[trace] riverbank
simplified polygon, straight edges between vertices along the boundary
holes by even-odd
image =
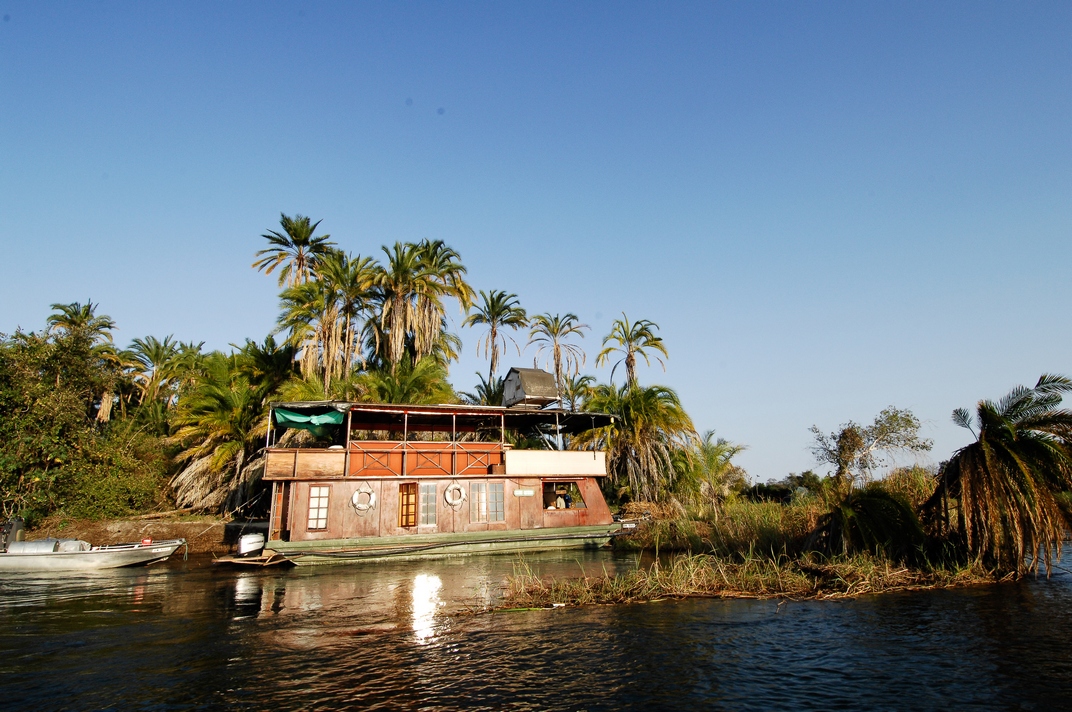
[[[44,520],[30,532],[28,538],[35,539],[49,537],[81,539],[96,545],[122,543],[151,538],[157,540],[183,538],[187,540],[190,554],[230,554],[241,531],[262,531],[263,524],[258,528],[247,523],[210,515],[186,515],[178,514],[167,516],[135,517],[126,519],[94,520],[51,517]]]
[[[922,570],[909,568],[866,555],[830,560],[806,558],[778,561],[761,557],[748,557],[741,562],[706,554],[677,554],[665,561],[642,566],[625,573],[563,578],[539,576],[524,564],[509,578],[501,609],[647,602],[669,598],[832,599],[849,598],[867,594],[949,588],[996,582],[996,578],[976,568]]]

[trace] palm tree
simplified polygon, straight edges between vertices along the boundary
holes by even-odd
[[[133,339],[131,345],[127,351],[135,365],[134,381],[140,392],[139,403],[144,404],[159,401],[162,391],[167,394],[165,406],[170,407],[172,403],[173,392],[169,388],[169,383],[175,364],[175,360],[179,353],[178,344],[170,334],[161,341],[154,336]]]
[[[105,342],[112,343],[111,331],[115,328],[116,324],[108,315],[96,315],[96,308],[100,305],[88,300],[85,304],[75,302],[68,304],[53,303],[50,307],[56,311],[47,318],[48,328],[49,333],[62,332],[70,336],[78,336],[88,339],[90,344],[95,345]]]
[[[564,404],[568,407],[571,412],[575,412],[586,407],[586,404],[591,395],[595,380],[594,376],[574,374],[566,379],[564,384],[562,393]]]
[[[478,371],[477,374],[479,381],[473,392],[460,392],[461,399],[468,404],[490,406],[501,406],[503,399],[505,381],[503,377],[485,379]]]
[[[268,240],[270,246],[255,253],[258,258],[252,266],[269,274],[277,267],[281,266],[278,283],[280,287],[286,284],[294,286],[307,281],[313,273],[319,262],[331,252],[335,243],[329,241],[330,235],[313,235],[321,221],[312,223],[310,218],[297,214],[293,218],[281,213],[280,221],[282,232],[271,230],[261,236]]]
[[[457,299],[463,312],[467,312],[472,305],[475,294],[473,289],[464,279],[467,270],[461,262],[460,254],[441,240],[431,241],[426,239],[415,245],[428,269],[443,285],[447,294]]]
[[[481,305],[463,321],[463,326],[487,325],[488,331],[484,338],[478,343],[477,350],[478,356],[483,346],[484,355],[490,355],[489,381],[493,379],[498,365],[500,341],[504,350],[507,348],[507,339],[513,342],[519,356],[521,352],[517,342],[511,337],[499,331],[503,326],[514,330],[528,326],[526,311],[520,305],[515,294],[508,294],[504,291],[493,290],[486,294],[482,289],[479,293],[482,301]]]
[[[428,356],[412,364],[407,360],[403,360],[396,369],[367,371],[357,377],[358,386],[364,393],[363,400],[370,402],[401,404],[440,404],[457,401],[447,378],[447,371],[434,357]]]
[[[319,278],[326,283],[335,305],[341,328],[340,369],[336,372],[339,377],[346,378],[350,376],[355,360],[359,358],[361,326],[368,316],[372,307],[373,293],[377,265],[373,258],[349,255],[337,252],[324,261],[320,269]]]
[[[276,393],[279,400],[288,402],[305,401],[346,401],[353,402],[366,400],[367,392],[365,384],[365,373],[353,374],[349,377],[332,379],[326,387],[322,377],[317,374],[302,378],[292,378],[281,385]]]
[[[607,383],[594,388],[588,403],[590,409],[616,416],[612,425],[590,431],[574,438],[571,446],[578,449],[598,449],[607,451],[609,480],[617,496],[642,501],[658,501],[668,497],[675,477],[675,453],[689,449],[696,437],[692,422],[674,390],[661,386],[640,387],[628,384],[618,388]]]
[[[695,441],[692,455],[693,473],[698,485],[699,494],[709,501],[725,499],[735,487],[743,485],[746,481],[746,475],[743,469],[732,462],[733,458],[746,450],[747,446],[734,443],[724,438],[715,438],[715,431],[709,429]]]
[[[172,378],[176,392],[176,397],[179,398],[202,381],[205,376],[206,355],[202,351],[205,342],[184,342],[180,341],[177,346],[178,352],[174,359],[173,369],[174,373]]]
[[[90,357],[97,360],[106,376],[97,386],[98,390],[88,395],[91,409],[97,393],[101,394],[95,418],[100,424],[109,422],[114,399],[114,392],[124,363],[114,346],[111,332],[117,324],[108,315],[96,315],[97,304],[88,299],[85,304],[75,302],[68,304],[55,303],[50,306],[55,311],[47,319],[49,334],[59,333],[88,349]],[[57,370],[57,387],[59,387],[61,375]]]
[[[553,365],[557,394],[561,398],[566,375],[578,373],[580,367],[587,360],[584,352],[579,346],[565,342],[570,336],[584,337],[583,331],[589,328],[587,324],[580,323],[577,316],[571,312],[564,315],[544,313],[532,318],[528,344],[537,344],[538,348],[534,361],[534,366],[542,354],[547,353],[547,362]]]
[[[816,526],[804,541],[805,550],[820,552],[828,556],[845,555],[867,552],[901,562],[918,563],[925,549],[926,537],[917,514],[904,497],[886,490],[876,482],[863,487],[850,490],[845,494],[836,489],[828,510],[817,518]]]
[[[273,393],[295,375],[295,349],[288,344],[278,345],[272,335],[268,335],[260,345],[249,338],[234,356],[236,366],[249,380],[267,393]]]
[[[392,248],[382,247],[388,258],[385,265],[379,266],[373,278],[373,295],[379,309],[379,324],[366,330],[366,335],[375,339],[373,350],[380,353],[393,371],[407,354],[414,363],[437,352],[451,361],[455,348],[454,343],[446,336],[446,315],[443,299],[449,297],[457,299],[464,312],[471,305],[472,289],[464,280],[465,269],[457,252],[440,241],[425,240],[420,243],[396,243]]]
[[[332,379],[349,377],[355,360],[359,354],[361,322],[371,309],[376,271],[375,262],[368,257],[350,256],[335,250],[321,261],[314,279],[284,289],[280,296],[281,313],[277,321],[277,331],[288,331],[287,343],[301,353],[302,376],[311,377],[316,373],[329,390]]]
[[[923,506],[924,519],[942,533],[958,536],[970,555],[998,572],[1036,572],[1043,561],[1049,571],[1053,551],[1059,559],[1064,531],[1072,525],[1054,495],[1072,489],[1072,411],[1060,408],[1064,394],[1072,392],[1072,381],[1062,376],[1042,375],[1034,388],[1017,387],[997,402],[986,400],[978,402],[975,421],[966,409],[954,410],[953,421],[976,435],[976,441],[958,450],[942,469],[934,495]]]
[[[219,510],[241,504],[253,476],[248,467],[251,455],[259,449],[267,432],[266,399],[270,392],[264,384],[253,383],[233,365],[230,357],[215,352],[205,359],[205,377],[179,404],[174,420],[176,431],[166,441],[181,448],[175,460],[186,465],[172,480],[177,506],[209,510]]]
[[[288,334],[286,343],[300,353],[300,364],[302,375],[306,378],[318,373],[325,382],[330,382],[332,367],[338,344],[338,311],[329,286],[321,280],[316,279],[288,287],[280,293],[280,314],[277,320],[276,333],[284,332]]]
[[[596,360],[596,365],[600,366],[609,361],[612,354],[617,353],[623,354],[622,358],[617,361],[612,369],[611,382],[617,365],[624,361],[628,383],[636,384],[636,357],[639,353],[650,367],[650,361],[646,350],[656,351],[668,358],[668,353],[660,337],[655,334],[658,325],[648,320],[640,320],[631,323],[623,311],[622,319],[613,321],[611,333],[603,341],[603,348]],[[665,364],[660,358],[656,358],[665,372]],[[616,345],[608,346],[608,342]]]
[[[416,360],[430,353],[443,323],[444,312],[442,300],[447,291],[444,285],[430,268],[418,247],[410,243],[395,243],[392,249],[384,248],[388,262],[377,271],[374,281],[380,311],[379,332],[385,341],[381,345],[385,350],[386,359],[393,370],[404,356],[407,337],[411,337]]]

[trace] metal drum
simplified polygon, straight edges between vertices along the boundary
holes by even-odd
[[[9,543],[7,551],[8,554],[37,554],[50,553],[55,552],[59,539],[43,539],[34,541],[17,541]]]

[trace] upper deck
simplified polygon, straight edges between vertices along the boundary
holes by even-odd
[[[605,476],[606,470],[605,453],[593,451],[517,450],[506,441],[507,431],[551,437],[577,433],[611,424],[612,416],[595,413],[576,413],[560,409],[546,410],[459,405],[422,406],[318,402],[314,403],[273,403],[264,479],[272,481],[383,477],[436,478],[511,476]],[[281,447],[271,444],[285,428],[305,429],[331,439],[334,444],[324,447]]]

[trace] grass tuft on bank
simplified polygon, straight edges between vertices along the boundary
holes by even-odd
[[[738,560],[710,554],[674,554],[667,560],[624,573],[562,578],[539,576],[523,561],[509,579],[502,607],[508,609],[631,603],[693,597],[732,598],[841,599],[867,594],[944,588],[994,582],[996,578],[977,567],[922,569],[911,568],[865,554],[831,559],[814,556],[792,559],[750,555]]]

